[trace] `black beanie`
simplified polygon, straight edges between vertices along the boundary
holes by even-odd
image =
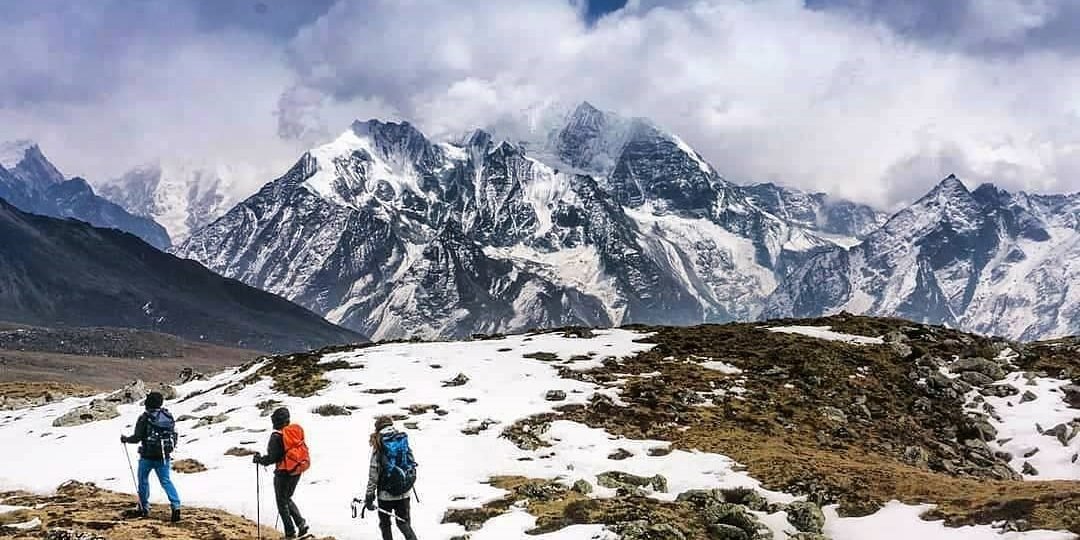
[[[153,392],[148,393],[145,400],[145,406],[147,410],[151,410],[161,408],[165,399],[161,393],[156,391],[151,391]]]
[[[282,407],[277,409],[272,413],[271,418],[274,429],[281,429],[290,423],[290,411],[286,408]]]

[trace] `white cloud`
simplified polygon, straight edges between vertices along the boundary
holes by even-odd
[[[687,138],[724,172],[735,180],[773,180],[883,204],[910,197],[952,171],[946,167],[963,163],[969,181],[997,181],[1009,188],[1064,190],[1080,188],[1076,151],[1080,138],[1077,97],[1080,93],[1080,60],[1048,51],[997,58],[979,57],[918,44],[882,26],[832,13],[806,9],[799,0],[707,0],[661,5],[639,3],[588,28],[573,5],[535,0],[504,3],[464,0],[456,2],[411,1],[343,2],[294,41],[290,55],[306,86],[336,100],[376,97],[433,133],[450,133],[516,116],[539,102],[591,100],[602,107],[652,118]],[[1052,8],[1047,2],[980,0],[988,11],[1006,3],[1019,18],[1012,23],[1030,26]],[[985,24],[985,31],[1001,37],[1017,29]],[[897,174],[902,170],[918,171],[918,178]]]
[[[962,47],[951,49],[895,32],[887,25],[840,11],[806,9],[802,0],[639,0],[590,26],[583,19],[580,4],[561,0],[482,1],[478,0],[340,0],[326,15],[303,28],[289,43],[237,29],[199,33],[176,2],[152,3],[148,13],[67,7],[64,15],[0,22],[0,43],[17,52],[9,78],[0,82],[0,138],[36,137],[64,170],[96,178],[114,176],[135,165],[163,155],[253,163],[260,182],[270,180],[293,162],[302,149],[346,128],[352,119],[373,116],[414,121],[431,135],[444,136],[478,126],[519,124],[545,104],[585,101],[629,115],[647,116],[683,136],[733,181],[779,181],[887,206],[912,198],[952,171],[971,182],[994,181],[1009,189],[1080,190],[1080,60],[1068,49],[1033,48],[1006,55],[978,55]],[[1048,25],[1063,4],[1061,0],[973,0],[962,21],[965,40],[1018,40],[1027,29]],[[10,41],[29,32],[35,40]]]

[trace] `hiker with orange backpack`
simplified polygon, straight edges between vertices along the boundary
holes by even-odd
[[[293,500],[294,495],[302,474],[310,467],[310,456],[304,437],[304,432],[301,426],[291,423],[289,410],[285,408],[277,408],[271,416],[274,431],[269,440],[266,456],[257,453],[253,457],[253,463],[264,466],[275,464],[274,488],[277,507],[285,532],[285,539],[301,539],[309,536],[309,528]]]

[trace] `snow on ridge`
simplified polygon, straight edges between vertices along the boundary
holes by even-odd
[[[793,325],[792,326],[770,327],[765,328],[771,332],[793,334],[801,335],[831,341],[839,341],[853,344],[866,345],[881,345],[885,343],[882,337],[870,337],[843,333],[832,331],[830,326],[809,326]]]
[[[288,397],[272,390],[272,380],[262,379],[228,395],[225,389],[258,371],[261,363],[244,370],[236,369],[178,387],[179,395],[192,397],[166,403],[176,417],[227,415],[226,420],[196,429],[193,420],[180,421],[181,440],[176,458],[197,459],[210,469],[204,473],[174,475],[185,504],[214,507],[252,518],[255,512],[250,459],[223,455],[234,447],[261,450],[269,434],[269,421],[254,405],[269,399],[280,400],[307,431],[313,462],[295,497],[317,534],[345,539],[365,538],[374,532],[370,522],[361,525],[347,512],[349,501],[364,489],[368,451],[366,439],[376,415],[401,414],[408,405],[436,405],[437,411],[417,413],[398,425],[409,433],[419,465],[418,489],[423,502],[414,506],[414,527],[421,538],[445,540],[465,533],[459,525],[441,523],[445,511],[452,508],[474,508],[501,497],[504,492],[484,482],[493,475],[513,475],[553,479],[569,484],[580,478],[595,483],[597,473],[616,470],[644,476],[665,475],[669,493],[648,492],[653,499],[668,500],[689,489],[744,486],[756,489],[772,502],[792,502],[796,497],[766,490],[725,455],[677,450],[662,456],[649,456],[649,449],[668,448],[668,442],[626,439],[570,421],[556,421],[541,437],[552,446],[533,451],[522,450],[500,436],[501,430],[517,420],[553,410],[545,392],[559,389],[567,394],[564,403],[585,403],[596,393],[618,391],[559,376],[556,368],[587,369],[610,357],[619,358],[649,350],[653,345],[638,342],[647,335],[626,330],[596,330],[592,338],[571,338],[558,333],[513,336],[487,341],[389,344],[326,355],[322,362],[347,362],[350,367],[325,373],[330,385],[311,398]],[[68,479],[94,482],[107,489],[131,493],[130,479],[115,438],[118,432],[129,431],[142,406],[120,406],[120,418],[69,428],[52,428],[53,419],[94,398],[72,398],[32,409],[0,412],[0,460],[51,465],[0,469],[0,489],[21,488],[47,493]],[[924,522],[919,517],[929,506],[892,503],[867,518],[840,518],[834,508],[826,508],[825,533],[834,540],[901,540],[917,535],[932,540],[1054,540],[1072,538],[1068,533],[1037,531],[1000,535],[990,526],[949,529],[939,522]],[[470,534],[476,540],[522,539],[537,521],[522,508],[514,508]],[[535,537],[541,540],[617,539],[601,525],[578,525]],[[784,514],[755,512],[779,540],[788,539],[793,531]],[[352,407],[351,415],[324,417],[312,413],[312,409],[325,403]],[[460,372],[471,378],[460,387],[443,384]],[[634,455],[615,463],[606,457],[618,448]],[[99,458],[72,463],[70,454],[92,452]],[[263,496],[263,517],[274,514],[271,497]],[[554,353],[556,361],[524,357],[536,352]],[[612,497],[612,490],[597,487],[593,497]],[[487,423],[489,427],[472,436],[461,432]],[[161,493],[155,488],[151,499],[161,503]],[[270,473],[261,476],[268,494]]]

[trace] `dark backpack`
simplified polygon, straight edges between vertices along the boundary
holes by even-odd
[[[417,465],[414,461],[406,433],[395,432],[381,436],[380,468],[379,489],[395,497],[406,495],[414,486],[417,475],[416,471]]]
[[[166,409],[158,409],[148,413],[148,423],[146,437],[143,443],[145,448],[152,455],[160,452],[161,459],[168,459],[174,450],[178,442],[178,438],[173,417]]]

